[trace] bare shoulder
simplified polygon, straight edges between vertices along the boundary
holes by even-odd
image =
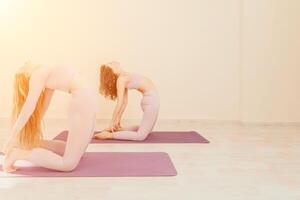
[[[120,83],[126,83],[130,80],[130,76],[127,74],[123,74],[119,76],[117,82]]]

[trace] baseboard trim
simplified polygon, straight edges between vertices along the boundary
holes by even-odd
[[[242,126],[262,126],[269,127],[267,126],[278,127],[300,127],[300,122],[257,122],[245,121],[241,121],[240,124]]]
[[[228,120],[219,120],[199,119],[159,119],[157,123],[160,124],[189,124],[210,125],[222,126],[231,125],[236,125],[244,127],[253,127],[257,126],[262,127],[300,127],[300,122],[252,122],[248,121]],[[64,124],[68,123],[68,119],[66,118],[46,118],[44,121],[48,126],[52,124]],[[2,128],[6,128],[11,126],[11,122],[9,118],[6,118],[0,117],[0,127]],[[139,123],[141,119],[124,119],[123,122],[126,123]],[[97,119],[97,124],[108,124],[110,121],[110,119]]]

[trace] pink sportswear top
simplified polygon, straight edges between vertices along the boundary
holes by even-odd
[[[139,89],[142,81],[142,76],[137,74],[130,74],[130,79],[128,83],[127,84],[127,88],[130,89]]]
[[[72,68],[68,67],[61,67],[45,68],[41,67],[34,70],[31,75],[29,83],[29,91],[26,100],[18,117],[12,129],[13,133],[17,133],[21,131],[23,127],[24,127],[34,111],[37,103],[42,92],[45,91],[45,98],[42,113],[43,115],[49,104],[54,91],[54,90],[58,90],[70,93],[70,83],[76,74],[78,74],[78,71]]]

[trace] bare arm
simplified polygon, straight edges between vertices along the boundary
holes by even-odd
[[[117,127],[118,121],[118,117],[119,117],[122,110],[123,102],[124,101],[126,88],[127,78],[121,77],[120,77],[117,82],[117,104],[114,110],[112,120],[110,125],[110,129],[113,131]]]
[[[31,116],[35,109],[36,105],[43,90],[44,89],[45,81],[43,78],[43,77],[32,76],[30,80],[29,86],[29,90],[28,95],[21,111],[13,127],[12,131],[13,135],[14,135],[20,131],[25,125]]]
[[[42,117],[44,117],[47,111],[49,106],[54,93],[54,90],[46,88],[44,92],[44,104],[42,110]]]

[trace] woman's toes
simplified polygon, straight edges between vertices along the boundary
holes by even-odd
[[[98,139],[101,135],[101,133],[98,133],[94,135],[93,138]]]
[[[111,135],[110,137],[111,133],[107,131],[103,131],[100,133],[98,133],[93,136],[95,137],[93,138],[102,140],[107,139],[111,139]]]
[[[3,167],[3,171],[7,173],[11,173],[17,171],[18,168],[17,168],[13,166],[8,166],[10,167]]]

